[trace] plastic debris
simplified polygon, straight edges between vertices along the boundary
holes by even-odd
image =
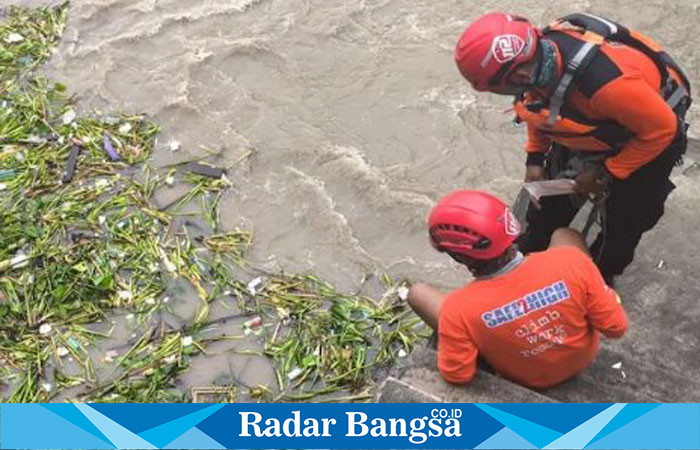
[[[257,294],[257,288],[261,285],[263,281],[263,277],[257,277],[248,283],[247,288],[250,294],[254,296]]]
[[[110,350],[105,353],[103,360],[103,361],[107,362],[111,362],[118,356],[118,352],[115,350]]]
[[[125,134],[129,133],[132,129],[132,125],[129,123],[124,123],[118,129],[121,134]]]
[[[80,348],[80,342],[73,338],[74,337],[69,337],[67,341],[67,342],[71,348],[76,349],[76,350]]]
[[[106,132],[103,135],[103,141],[104,147],[107,152],[109,155],[111,160],[116,161],[120,159],[119,156],[112,145],[108,135]]]
[[[660,260],[660,261],[657,266],[657,269],[661,269],[664,265],[665,264],[664,260]]]
[[[42,324],[39,329],[39,333],[42,335],[46,335],[52,332],[52,326],[49,324],[45,324],[47,323],[43,324]]]
[[[258,328],[262,325],[263,321],[261,317],[260,316],[256,316],[251,319],[245,322],[244,322],[243,326],[249,328]]]
[[[171,273],[175,273],[177,271],[177,267],[170,261],[167,255],[163,249],[159,247],[159,252],[163,263],[167,271]]]
[[[66,169],[62,178],[62,183],[68,183],[72,180],[74,173],[78,157],[81,147],[76,144],[72,144],[71,151],[68,158]]]
[[[409,288],[405,286],[402,286],[397,289],[398,296],[402,301],[406,301],[408,297],[409,289]]]
[[[6,169],[8,170],[0,170],[0,180],[5,180],[14,177],[15,173],[16,174],[15,170],[11,169]]]
[[[9,44],[17,43],[22,42],[25,40],[23,36],[17,33],[10,33],[5,37],[4,41]]]
[[[10,260],[10,266],[13,268],[21,268],[27,266],[29,258],[27,255],[20,251]]]
[[[398,352],[397,356],[400,358],[403,358],[407,356],[408,355],[406,351],[404,349],[400,349]]]
[[[103,120],[104,123],[110,125],[115,125],[119,123],[120,121],[121,120],[117,117],[109,116],[110,117],[105,117]]]
[[[52,383],[42,383],[42,390],[43,388],[46,392],[50,392],[53,386]]]
[[[122,300],[129,300],[131,299],[133,295],[132,295],[131,291],[127,290],[122,290],[118,292],[118,297]]]
[[[168,186],[172,186],[174,183],[174,177],[172,176],[167,176],[164,181]]]
[[[625,372],[626,371],[621,371],[622,378],[625,379],[627,376]]]
[[[297,378],[301,375],[303,371],[301,368],[296,367],[290,371],[287,375],[287,377],[289,380],[293,380]]]
[[[189,346],[190,346],[193,344],[193,340],[192,336],[186,336],[182,338],[182,345],[186,347]]]
[[[179,150],[181,145],[178,141],[173,139],[169,142],[168,146],[170,150],[170,151],[175,152]]]
[[[611,366],[613,369],[620,370],[622,366],[622,362],[621,361],[616,363]]]
[[[61,116],[63,124],[67,125],[73,122],[77,116],[74,110],[73,109],[69,109]]]
[[[62,346],[57,348],[57,355],[60,357],[66,356],[69,352],[69,350],[65,347]]]
[[[169,364],[175,363],[177,361],[178,357],[175,353],[164,358],[163,361],[164,363]]]
[[[151,297],[148,298],[143,302],[149,305],[155,305],[156,303],[155,299]]]
[[[243,323],[244,335],[248,335],[252,333],[258,336],[262,332],[262,328],[263,320],[261,316],[256,316]]]

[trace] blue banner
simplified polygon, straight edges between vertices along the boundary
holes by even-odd
[[[0,405],[0,449],[215,449],[276,448],[299,449],[401,449],[418,448],[512,449],[700,449],[700,404],[306,404],[283,403],[278,404],[4,404]]]

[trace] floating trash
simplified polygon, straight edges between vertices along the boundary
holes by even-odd
[[[26,39],[23,36],[17,33],[10,33],[5,37],[4,41],[9,44],[10,44],[22,42]]]
[[[27,255],[20,251],[11,259],[9,265],[13,268],[17,269],[18,268],[22,268],[27,266],[29,259]]]
[[[113,362],[115,358],[117,358],[119,354],[116,350],[110,350],[106,352],[104,357],[103,360],[105,362]]]
[[[257,277],[248,283],[247,288],[249,293],[254,297],[257,293],[257,289],[263,282],[263,277]]]
[[[258,328],[262,325],[263,321],[261,317],[257,316],[253,318],[245,322],[244,322],[243,326],[249,328]]]
[[[61,117],[61,119],[64,125],[67,125],[72,123],[75,119],[77,115],[73,109],[70,109],[64,113]]]
[[[300,368],[297,367],[293,369],[287,374],[287,378],[290,380],[293,380],[299,377],[303,372],[304,371]]]

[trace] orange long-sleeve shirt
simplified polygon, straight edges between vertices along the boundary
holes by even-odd
[[[622,74],[606,84],[588,98],[574,87],[566,102],[570,106],[590,119],[613,120],[629,130],[633,135],[618,154],[607,159],[605,163],[609,172],[618,178],[624,179],[640,167],[654,159],[672,142],[676,134],[677,120],[673,111],[666,103],[660,94],[661,77],[657,68],[651,59],[636,49],[623,45],[605,43],[598,48],[618,67]],[[552,141],[533,125],[528,122],[528,140],[526,152],[545,152]]]
[[[612,338],[622,336],[627,328],[627,318],[616,293],[605,284],[600,273],[589,257],[574,247],[563,246],[528,255],[519,266],[506,274],[489,279],[478,280],[448,294],[440,311],[438,330],[438,367],[444,378],[452,383],[466,383],[475,375],[477,354],[481,354],[499,374],[525,386],[540,388],[552,386],[577,374],[594,360],[599,346],[598,332]]]

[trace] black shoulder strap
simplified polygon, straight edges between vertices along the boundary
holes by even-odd
[[[614,42],[618,42],[633,48],[641,52],[651,59],[656,66],[660,74],[662,87],[668,87],[671,83],[671,78],[668,69],[670,67],[674,69],[681,78],[685,89],[685,93],[689,96],[690,89],[690,85],[688,77],[680,67],[666,52],[654,50],[642,41],[634,37],[630,30],[626,27],[615,22],[589,13],[575,13],[557,19],[556,23],[560,23],[567,22],[575,26],[594,33],[600,35],[603,39]],[[544,30],[545,34],[552,28],[547,26]]]
[[[548,119],[549,125],[554,125],[564,103],[574,83],[586,69],[597,53],[597,46],[591,42],[580,42],[566,64],[563,75],[549,100],[549,105],[550,113]],[[548,30],[544,33],[553,33]]]

